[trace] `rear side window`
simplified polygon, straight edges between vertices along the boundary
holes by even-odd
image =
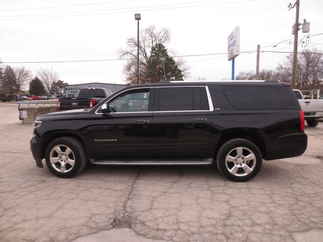
[[[163,88],[157,88],[157,94],[155,104],[155,111],[181,111],[204,110],[209,110],[209,106],[206,92],[205,87],[167,87]]]
[[[271,110],[294,109],[298,109],[298,103],[296,99],[295,95],[292,90],[288,87],[282,86],[226,86],[224,89],[224,94],[228,101],[233,107],[234,109],[241,110]]]

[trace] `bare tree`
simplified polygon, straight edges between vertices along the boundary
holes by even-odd
[[[37,75],[39,78],[43,83],[48,93],[52,92],[51,91],[52,86],[54,82],[58,81],[58,74],[55,72],[51,70],[47,69],[42,69],[38,71]]]
[[[142,83],[149,82],[151,80],[145,79],[147,70],[147,66],[149,65],[151,61],[150,56],[151,58],[152,49],[157,46],[161,45],[165,46],[165,45],[170,39],[170,35],[167,29],[156,30],[155,26],[150,26],[143,31],[140,35],[139,52],[140,74]],[[124,69],[125,73],[126,73],[127,79],[130,83],[136,83],[137,77],[137,48],[138,44],[136,38],[129,38],[127,42],[127,48],[120,51],[120,57],[128,57],[127,63]],[[183,67],[183,62],[181,61],[176,63],[178,67]]]
[[[3,72],[3,68],[1,64],[1,60],[0,62],[0,94],[4,93],[3,92],[3,79],[4,73]]]
[[[277,71],[267,70],[262,70],[261,72],[260,70],[258,77],[257,74],[254,72],[242,72],[237,76],[237,80],[255,80],[259,79],[262,80],[275,81],[279,81],[279,74]]]
[[[315,89],[319,88],[320,81],[323,77],[323,55],[315,50],[311,51],[312,50],[307,50],[303,52],[302,52],[300,56],[299,55],[298,69],[300,84],[301,87],[305,89]]]
[[[323,54],[315,50],[306,50],[300,53],[299,52],[297,70],[298,76],[298,80],[297,87],[303,89],[318,89],[320,85],[320,80],[323,79]],[[264,70],[260,72],[259,78],[265,80],[273,80],[291,84],[292,80],[292,55],[286,57],[286,61],[278,66],[275,70]],[[238,75],[237,79],[248,79],[252,80],[258,78],[254,72],[242,72]]]
[[[13,68],[15,74],[16,80],[16,84],[19,90],[21,90],[31,81],[32,77],[32,73],[24,67],[16,67],[18,68]]]

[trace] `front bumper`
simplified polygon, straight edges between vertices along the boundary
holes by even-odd
[[[41,145],[40,139],[36,136],[33,136],[30,142],[31,147],[31,151],[37,166],[37,167],[42,168],[43,168],[42,158]]]

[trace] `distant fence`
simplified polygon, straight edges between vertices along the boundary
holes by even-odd
[[[58,99],[51,99],[47,100],[39,100],[25,101],[21,101],[17,102],[18,106],[19,118],[23,123],[31,123],[36,119],[37,115],[44,114],[57,111],[59,110],[59,103]]]

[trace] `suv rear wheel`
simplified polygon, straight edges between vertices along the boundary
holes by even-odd
[[[233,181],[241,181],[239,182],[247,181],[254,177],[260,170],[262,166],[262,158],[261,153],[258,147],[252,142],[246,139],[237,138],[239,139],[232,139],[223,144],[219,150],[216,159],[216,163],[218,171],[225,177]]]
[[[70,178],[75,176],[81,172],[85,168],[87,161],[82,146],[76,139],[68,137],[61,137],[52,141],[48,147],[45,154],[46,162],[48,168],[51,173],[59,177],[66,178]]]

